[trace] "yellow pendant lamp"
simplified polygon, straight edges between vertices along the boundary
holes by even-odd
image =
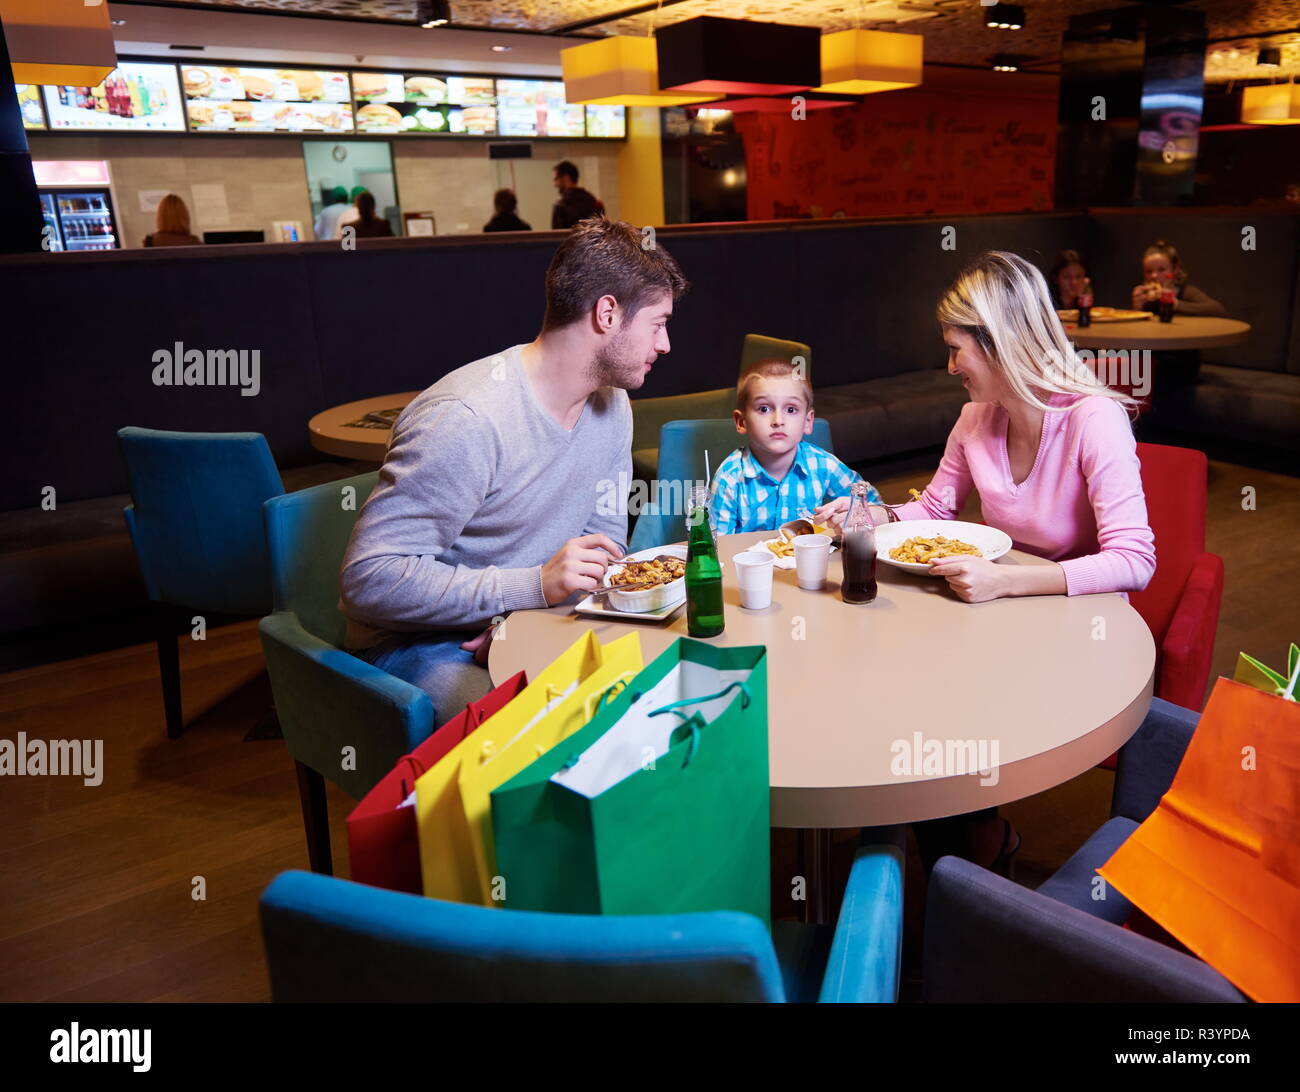
[[[1260,85],[1247,87],[1243,90],[1241,117],[1242,123],[1279,125],[1300,123],[1300,85],[1288,83],[1286,84]]]
[[[714,101],[723,96],[718,94],[664,91],[659,88],[658,64],[656,43],[653,37],[614,36],[561,50],[566,103],[575,104],[667,107]]]
[[[922,83],[923,49],[924,39],[919,35],[856,29],[850,29],[825,35],[821,39],[821,85],[812,89],[817,92],[842,93],[860,95],[918,86]]]
[[[15,83],[45,85],[98,86],[118,65],[107,3],[90,4],[44,0],[0,0],[0,18],[3,22]]]

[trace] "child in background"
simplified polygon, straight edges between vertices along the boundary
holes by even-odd
[[[756,365],[739,380],[734,418],[737,432],[748,439],[747,446],[732,452],[719,466],[713,484],[712,514],[717,535],[777,529],[780,525],[809,513],[830,499],[849,496],[850,486],[862,477],[825,450],[802,438],[812,433],[814,417],[812,387],[790,362],[784,360],[767,360]],[[868,502],[881,504],[877,491],[868,487]]]

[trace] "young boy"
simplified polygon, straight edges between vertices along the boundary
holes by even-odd
[[[737,432],[748,439],[747,447],[732,452],[721,464],[714,479],[712,513],[718,535],[777,529],[784,523],[809,513],[830,499],[848,496],[851,485],[862,477],[825,450],[801,438],[813,433],[813,392],[807,380],[786,360],[769,360],[756,365],[742,377],[737,387],[737,404],[734,415]],[[874,487],[868,487],[868,502],[882,503]]]

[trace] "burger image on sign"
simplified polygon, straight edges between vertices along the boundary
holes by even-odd
[[[392,106],[378,103],[370,103],[359,108],[356,114],[356,122],[359,130],[373,132],[393,132],[400,131],[402,127],[402,114]]]
[[[353,78],[353,85],[354,95],[357,100],[370,100],[389,101],[389,84],[387,75],[380,73],[354,73]]]
[[[437,104],[445,101],[447,92],[447,86],[445,82],[437,78],[424,76],[413,76],[405,79],[405,96],[408,101]]]
[[[207,70],[197,67],[185,67],[183,71],[183,80],[184,92],[188,98],[203,98],[208,96],[212,89],[212,76]]]

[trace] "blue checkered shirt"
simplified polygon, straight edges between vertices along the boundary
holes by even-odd
[[[773,530],[832,499],[849,495],[852,483],[864,480],[832,454],[808,441],[801,441],[795,459],[782,481],[774,480],[746,447],[732,452],[719,467],[712,485],[712,515],[716,534],[730,534],[761,530]],[[878,491],[869,486],[866,497],[870,503],[881,503]]]

